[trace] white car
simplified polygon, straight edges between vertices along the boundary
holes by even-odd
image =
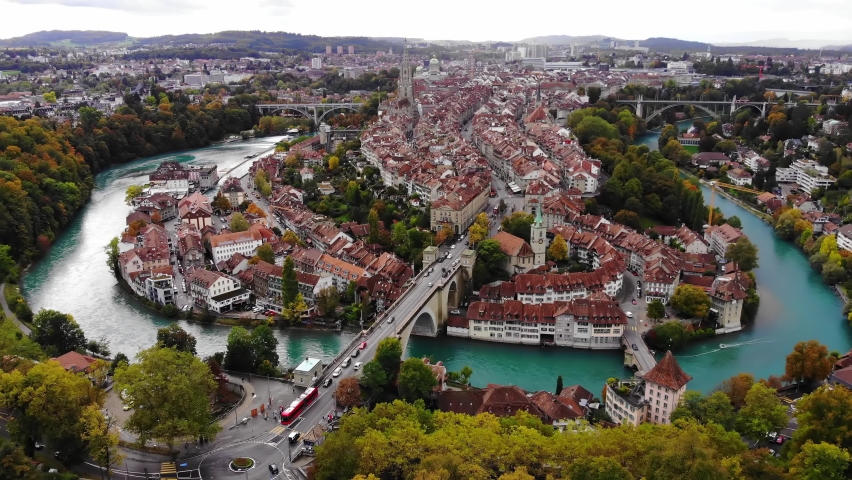
[[[431,283],[430,281],[427,285],[428,287],[432,287],[433,285],[432,281]]]
[[[337,377],[341,375],[342,371],[343,370],[339,367],[333,371],[332,375],[333,377]]]
[[[353,367],[354,371],[356,371],[360,370],[361,366],[363,365],[362,362],[356,362]]]
[[[628,318],[632,318],[633,317],[633,313],[629,311],[625,312],[625,313]]]
[[[456,245],[454,244],[449,248],[454,249],[456,248]]]

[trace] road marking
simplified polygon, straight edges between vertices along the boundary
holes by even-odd
[[[287,427],[283,426],[279,426],[274,428],[269,432],[275,435],[277,435],[285,431]]]
[[[160,474],[160,478],[163,480],[171,479],[176,480],[177,476],[176,467],[174,462],[163,462],[161,466]]]

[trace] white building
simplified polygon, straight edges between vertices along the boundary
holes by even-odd
[[[149,277],[145,280],[146,297],[150,300],[160,305],[164,305],[175,304],[176,290],[173,284],[173,276],[168,274],[157,274]]]
[[[705,240],[709,243],[711,251],[724,258],[728,245],[735,243],[741,238],[746,237],[741,230],[726,224],[718,226],[712,226],[705,229]]]
[[[210,311],[218,313],[233,310],[235,306],[247,302],[251,293],[241,287],[240,282],[222,273],[200,269],[196,269],[187,276],[188,283],[190,287],[189,295],[196,306],[203,309],[208,307]]]
[[[210,243],[214,264],[218,265],[221,262],[230,259],[234,253],[240,253],[248,257],[253,257],[262,243],[262,235],[256,230],[249,230],[247,231],[210,236]]]
[[[315,57],[311,59],[311,65],[312,69],[322,69],[322,59],[319,57]]]
[[[643,423],[667,424],[671,422],[671,413],[679,404],[686,390],[686,385],[693,378],[682,370],[669,350],[662,360],[639,380],[634,380],[607,384],[605,403],[607,412],[616,423],[636,426]]]
[[[311,386],[318,377],[322,371],[322,363],[320,359],[307,357],[293,370],[294,380],[293,378],[294,385],[305,387]]]
[[[852,251],[852,223],[839,228],[837,232],[836,240],[837,242],[838,248],[843,249],[848,251]]]

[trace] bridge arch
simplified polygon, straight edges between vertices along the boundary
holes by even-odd
[[[428,311],[421,311],[414,321],[412,330],[414,333],[432,336],[437,335],[438,329],[437,322],[433,314]]]
[[[454,277],[446,289],[446,300],[445,305],[449,308],[453,309],[458,308],[459,303],[461,298],[459,288],[456,280]]]
[[[763,110],[758,106],[754,104],[743,104],[741,105],[740,105],[731,112],[731,117],[734,118],[736,112],[743,110],[750,107],[756,110],[757,113],[762,117],[764,114]]]
[[[686,102],[668,105],[664,107],[659,110],[654,111],[645,121],[649,121],[654,118],[661,115],[664,112],[672,108],[680,106],[692,106],[705,112],[715,119],[719,119],[720,117],[717,113],[700,104],[697,104]]]
[[[356,107],[347,105],[343,105],[341,106],[335,106],[327,110],[321,114],[318,118],[317,123],[321,123],[326,116],[331,113],[335,111],[340,111],[347,110],[353,112],[358,113],[360,109]]]
[[[314,119],[313,113],[305,109],[284,104],[279,108],[277,108],[266,113],[264,115],[272,116],[281,112],[288,111],[292,111],[296,112],[309,119]]]

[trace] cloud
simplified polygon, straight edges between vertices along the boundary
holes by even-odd
[[[167,13],[176,11],[183,12],[204,7],[203,3],[192,0],[157,0],[145,1],[123,0],[7,0],[11,3],[15,3],[23,5],[55,5],[67,7],[84,8],[92,8],[133,12],[148,12]]]

